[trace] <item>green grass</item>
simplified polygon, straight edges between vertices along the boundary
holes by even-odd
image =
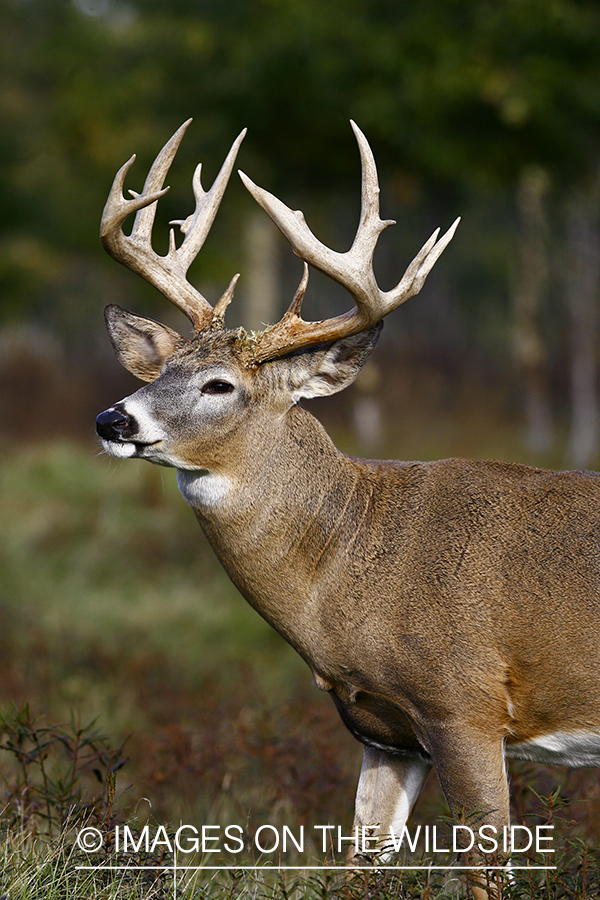
[[[176,657],[187,680],[199,680],[218,663],[226,670],[228,662],[241,658],[253,663],[267,656],[279,672],[287,669],[294,678],[302,666],[282,640],[244,603],[217,564],[193,516],[177,492],[173,472],[141,463],[119,464],[78,445],[56,444],[42,450],[34,448],[0,456],[0,491],[3,513],[0,523],[0,603],[5,614],[28,622],[32,628],[20,638],[25,642],[38,632],[57,651],[66,643],[112,653],[118,648],[133,657],[150,649]]]

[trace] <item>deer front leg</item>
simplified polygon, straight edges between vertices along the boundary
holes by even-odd
[[[377,855],[378,861],[390,856],[390,836],[392,829],[398,839],[432,765],[419,757],[397,756],[384,751],[363,746],[363,759],[356,797],[354,827],[378,826],[378,830],[373,833],[378,839],[368,843],[372,853]],[[353,846],[348,853],[349,861],[356,860],[355,849]]]
[[[509,793],[502,738],[468,727],[454,728],[448,727],[432,735],[429,747],[439,780],[452,814],[457,821],[463,822],[477,832],[483,825],[495,827],[498,837],[502,834],[503,827],[509,825]],[[485,873],[471,871],[468,876],[474,900],[493,900],[502,894],[502,889],[486,888],[487,879]],[[503,863],[502,859],[480,856],[469,862],[476,865]],[[473,813],[477,813],[476,818],[468,819]]]

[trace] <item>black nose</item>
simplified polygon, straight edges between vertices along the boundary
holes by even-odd
[[[108,440],[115,440],[122,439],[127,436],[126,433],[132,434],[133,430],[132,425],[133,419],[122,411],[113,407],[99,414],[96,419],[96,430],[98,435],[102,438]]]

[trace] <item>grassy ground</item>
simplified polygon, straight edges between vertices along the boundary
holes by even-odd
[[[130,823],[132,828],[238,824],[249,835],[262,823],[312,830],[315,824],[336,823],[349,833],[361,749],[341,725],[329,699],[312,688],[307,667],[239,597],[219,568],[175,486],[173,473],[141,463],[116,464],[83,445],[59,443],[0,451],[0,682],[2,807],[0,857],[0,896],[12,898],[173,897],[173,874],[154,872],[97,874],[76,870],[90,858],[78,850],[74,837],[84,820],[109,835],[117,824]],[[522,765],[512,771],[515,822],[556,824],[559,869],[554,873],[525,873],[503,890],[506,897],[600,897],[599,868],[593,851],[600,831],[600,788],[596,772]],[[218,876],[204,872],[176,895],[195,897],[439,897],[464,894],[461,884],[421,874],[406,875],[401,888],[391,875],[363,875],[349,882],[320,875],[240,873]],[[431,778],[417,808],[414,823],[435,823],[446,811],[435,777]],[[308,857],[323,862],[317,839],[308,843]],[[110,841],[101,859],[114,861]],[[257,861],[249,851],[244,862]]]

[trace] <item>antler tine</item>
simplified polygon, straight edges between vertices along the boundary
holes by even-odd
[[[160,191],[186,131],[193,119],[186,120],[164,146],[154,160],[146,178],[140,197],[149,197]],[[157,209],[157,203],[153,202],[140,209],[137,213],[132,232],[140,242],[151,242],[151,235]]]
[[[373,269],[373,257],[379,236],[386,227],[395,223],[391,220],[381,220],[379,213],[379,185],[375,161],[367,139],[355,123],[351,122],[360,153],[362,174],[361,213],[357,233],[349,251],[342,253],[333,251],[316,238],[309,228],[301,211],[292,211],[276,197],[253,183],[243,172],[239,173],[245,186],[272,219],[287,239],[298,256],[339,283],[349,291],[356,304],[354,309],[337,317],[317,322],[305,322],[299,316],[299,310],[293,305],[280,322],[258,335],[255,353],[257,363],[312,344],[331,341],[356,334],[369,328],[420,290],[427,275],[452,237],[458,224],[459,218],[438,242],[439,228],[418,253],[395,288],[384,293],[377,284]]]
[[[231,173],[245,130],[236,139],[211,189],[205,193],[200,182],[200,165],[195,171],[193,183],[196,205],[194,213],[180,224],[185,237],[181,247],[176,247],[174,233],[170,231],[169,250],[164,258],[155,253],[152,247],[151,238],[158,200],[169,189],[162,186],[186,130],[192,119],[182,125],[161,150],[150,169],[141,194],[132,193],[134,199],[126,200],[123,195],[124,180],[135,159],[135,155],[120,169],[115,178],[102,216],[101,239],[104,247],[115,259],[138,274],[162,292],[164,296],[185,313],[192,323],[197,333],[212,322],[213,310],[206,298],[186,280],[187,270],[201,248],[213,222]],[[131,234],[127,237],[121,229],[125,219],[135,211],[136,216]]]
[[[395,220],[381,220],[379,216],[379,195],[380,191],[377,171],[373,153],[364,134],[352,119],[350,123],[357,141],[361,160],[362,183],[361,190],[361,213],[357,233],[350,252],[358,258],[372,261],[376,245],[380,234],[386,227],[396,224]]]
[[[212,328],[220,329],[224,327],[224,319],[226,310],[233,298],[235,287],[240,276],[238,272],[231,280],[227,288],[215,305],[213,310],[211,324]]]
[[[179,225],[185,236],[183,243],[178,252],[181,266],[185,273],[203,245],[214,220],[230,177],[241,144],[248,130],[244,128],[234,142],[212,186],[208,192],[203,189],[201,183],[201,176],[202,164],[197,165],[193,178],[193,189],[196,202],[196,208],[194,213]]]

